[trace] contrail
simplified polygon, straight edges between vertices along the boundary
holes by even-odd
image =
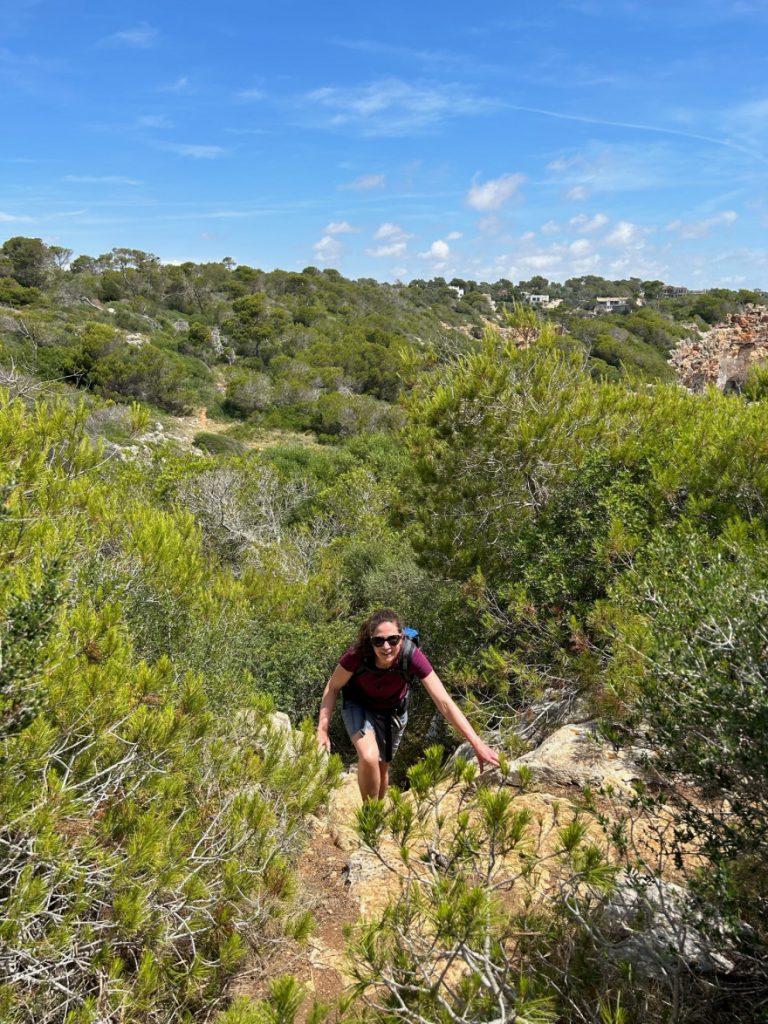
[[[747,147],[731,141],[688,132],[682,130],[660,126],[607,120],[581,115],[571,114],[550,110],[505,103],[504,106],[508,109],[573,121],[666,134],[701,141],[731,149],[744,153],[764,164],[768,164],[768,158],[761,154]]]

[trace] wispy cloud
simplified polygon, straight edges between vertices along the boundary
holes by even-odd
[[[325,233],[329,235],[333,235],[358,232],[356,231],[360,230],[354,227],[346,221],[334,222],[336,221],[332,221],[325,227]]]
[[[152,128],[154,129],[169,128],[173,126],[171,121],[164,115],[160,114],[140,115],[136,121],[136,126],[140,128]]]
[[[525,180],[525,175],[517,173],[518,174],[507,174],[480,184],[474,178],[466,199],[467,204],[474,209],[483,212],[498,210],[516,193],[519,187]]]
[[[261,101],[267,98],[267,94],[262,88],[251,88],[239,91],[237,94],[238,99],[245,102],[254,102]]]
[[[628,121],[618,121],[554,110],[513,104],[504,104],[506,109],[569,121],[628,129],[638,131],[680,137],[738,151],[762,163],[768,163],[768,157],[750,146],[742,144],[728,138],[720,138],[657,124],[651,124]],[[556,168],[550,163],[550,169],[562,169]]]
[[[414,236],[405,232],[403,228],[396,224],[391,222],[385,222],[376,230],[373,236],[375,240],[406,241]]]
[[[390,257],[403,255],[406,251],[407,247],[407,243],[403,241],[364,250],[366,254],[372,257],[380,258],[385,257]]]
[[[175,82],[165,87],[162,91],[174,93],[183,93],[187,91],[189,87],[189,80],[187,76],[180,76]]]
[[[33,218],[25,216],[10,214],[0,211],[0,223],[22,222],[33,223]]]
[[[577,228],[581,233],[590,233],[599,230],[608,224],[609,219],[605,214],[598,212],[591,218],[583,213],[577,215],[570,219],[569,223],[571,227]]]
[[[738,218],[737,212],[729,210],[707,218],[686,222],[676,219],[665,226],[668,231],[675,231],[681,239],[701,239],[709,236],[713,227],[726,226],[733,224]]]
[[[26,93],[37,94],[47,94],[54,87],[53,82],[65,69],[65,64],[60,58],[41,58],[32,54],[19,54],[0,46],[0,82]]]
[[[140,180],[124,176],[106,175],[102,176],[82,175],[76,175],[70,174],[63,177],[64,182],[98,185],[138,186],[142,184]]]
[[[362,191],[374,189],[383,188],[386,180],[384,174],[364,174],[350,182],[342,183],[337,187],[341,190],[349,190]]]
[[[166,144],[163,148],[180,156],[188,157],[196,159],[217,159],[227,155],[228,151],[223,147],[216,145],[194,144]]]
[[[651,229],[642,227],[636,224],[626,220],[620,220],[612,230],[604,238],[605,243],[612,246],[629,246],[642,247],[645,242],[645,237],[650,233]]]
[[[106,47],[151,48],[157,41],[159,31],[146,22],[142,22],[130,28],[118,31],[100,39],[100,45]]]
[[[502,73],[508,75],[509,67],[503,64],[490,64],[480,58],[475,54],[454,52],[446,50],[430,50],[386,43],[376,40],[357,39],[359,40],[337,40],[336,45],[343,48],[364,53],[380,54],[388,58],[395,58],[421,65],[425,70],[456,71],[471,75]]]
[[[475,116],[498,108],[499,104],[494,100],[480,96],[463,86],[455,84],[410,83],[396,78],[390,78],[355,87],[325,87],[313,90],[301,98],[300,105],[316,113],[315,124],[328,129],[349,129],[368,137],[403,136],[436,128],[448,120],[463,116]]]

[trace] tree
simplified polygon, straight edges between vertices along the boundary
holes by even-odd
[[[31,287],[42,287],[46,282],[47,274],[51,264],[50,251],[40,238],[29,238],[21,236],[15,236],[5,242],[0,250],[3,260],[7,263],[11,274],[22,286]]]

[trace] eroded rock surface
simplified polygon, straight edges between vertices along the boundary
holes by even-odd
[[[730,315],[724,323],[717,325],[700,338],[681,342],[671,355],[670,362],[677,372],[680,383],[694,391],[700,391],[712,384],[723,390],[743,387],[750,369],[756,364],[765,364],[768,360],[768,306],[748,305],[743,312]]]

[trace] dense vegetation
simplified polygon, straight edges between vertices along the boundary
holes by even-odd
[[[131,249],[91,259],[29,239],[10,239],[0,258],[0,559],[0,1018],[13,1024],[208,1020],[225,1005],[226,980],[254,948],[265,957],[284,934],[303,936],[311,924],[293,898],[292,868],[306,840],[306,816],[326,798],[339,767],[316,754],[310,725],[287,742],[267,712],[314,717],[323,683],[360,617],[377,604],[392,604],[421,629],[428,652],[475,722],[512,756],[519,751],[522,714],[555,728],[577,703],[615,746],[640,738],[657,785],[636,795],[636,815],[673,808],[664,854],[672,864],[697,848],[689,882],[713,949],[727,941],[738,968],[731,975],[699,977],[684,964],[650,980],[606,953],[603,922],[617,882],[616,860],[587,840],[581,822],[563,822],[555,852],[542,853],[508,786],[465,790],[474,773],[460,762],[447,768],[436,748],[414,765],[430,726],[429,708],[418,706],[398,778],[432,814],[439,782],[462,786],[464,803],[434,839],[435,863],[409,858],[418,813],[395,791],[389,804],[370,803],[360,825],[368,844],[393,835],[408,898],[354,940],[358,992],[381,1021],[552,1020],[571,1021],[760,1020],[768,997],[767,754],[768,406],[759,387],[742,395],[689,394],[670,382],[665,353],[708,312],[696,296],[659,300],[625,314],[589,318],[579,304],[633,282],[566,282],[567,302],[545,318],[491,308],[542,282],[484,284],[436,281],[393,286],[346,281],[333,271],[267,274],[227,263],[170,267]],[[193,450],[149,427],[160,414],[202,407],[232,422],[225,434],[199,428]],[[513,910],[495,881],[501,850],[523,851],[516,887],[529,893],[546,860],[552,899]],[[291,1019],[297,993],[285,982],[268,1004],[233,1005],[222,1018],[232,1024]],[[604,816],[610,847],[638,877],[653,874]],[[424,986],[432,964],[449,961],[464,972],[461,985]],[[754,295],[712,294],[726,312]],[[269,435],[276,426],[315,434]]]

